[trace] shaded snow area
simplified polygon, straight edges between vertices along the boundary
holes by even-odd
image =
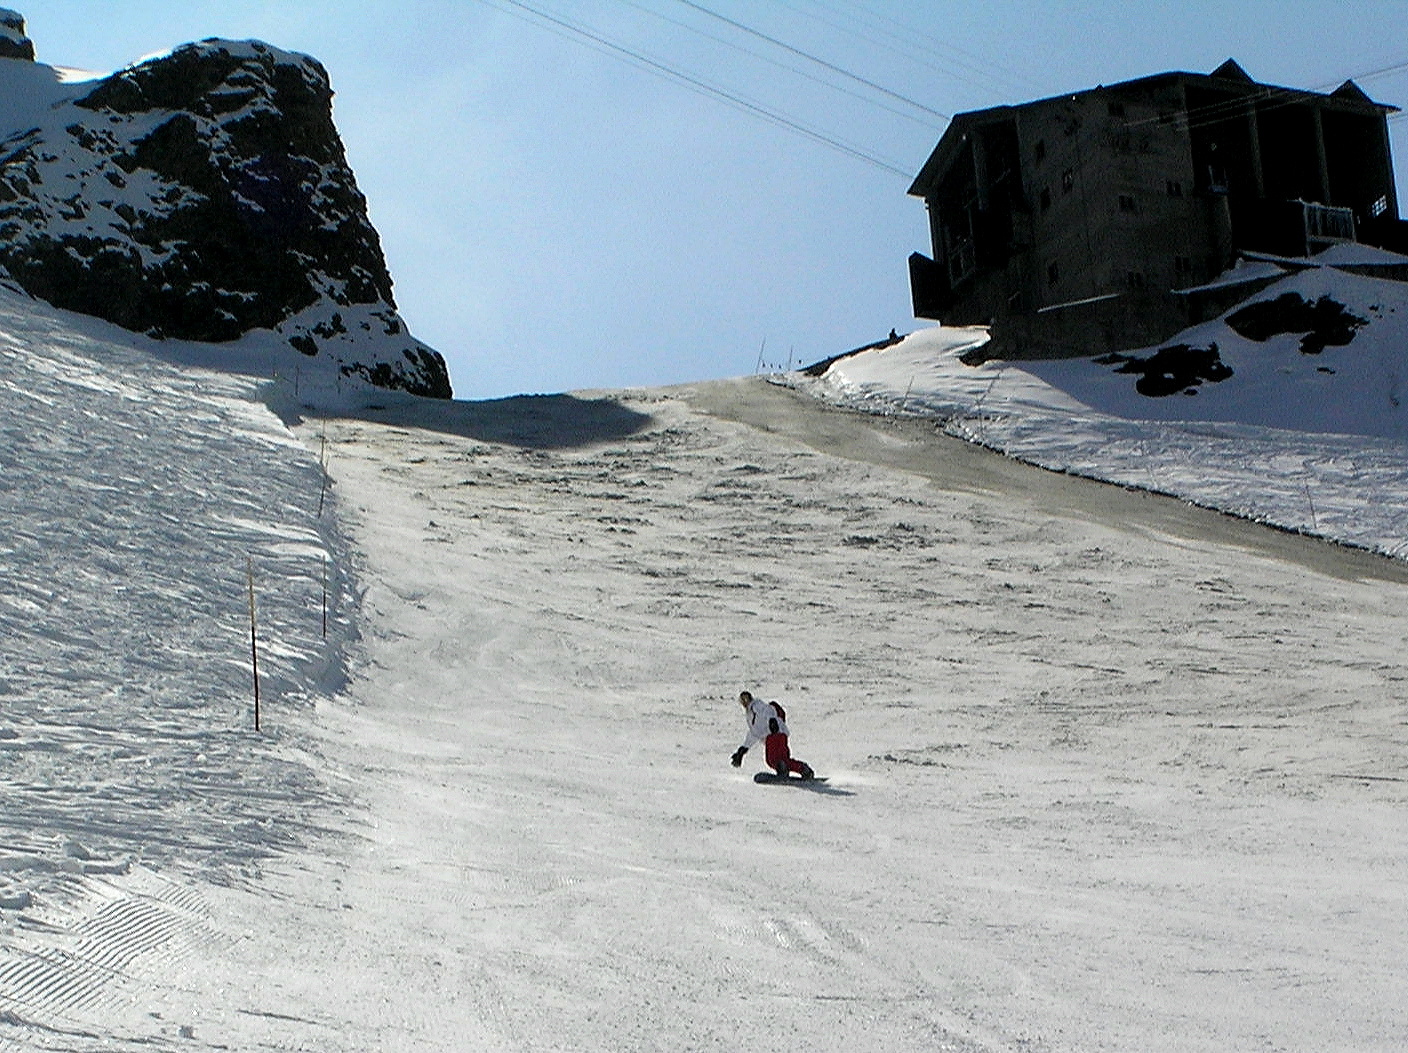
[[[1273,323],[1258,329],[1255,314],[1239,319],[1237,308],[1168,342],[1185,353],[1156,360],[1157,347],[1108,358],[1028,362],[992,360],[974,367],[959,359],[986,343],[986,329],[935,328],[918,332],[892,347],[843,359],[820,378],[786,379],[827,401],[872,412],[936,418],[945,430],[1034,464],[1172,495],[1229,513],[1399,556],[1408,551],[1408,284],[1318,267],[1282,279],[1249,299],[1256,305],[1301,304],[1300,312],[1269,311]],[[1345,343],[1318,347],[1308,328],[1316,315],[1350,319],[1323,332]],[[1200,378],[1194,368],[1159,370],[1172,362],[1190,366],[1188,351],[1210,349],[1218,367]],[[1163,397],[1140,394],[1147,377],[1175,390]],[[1296,328],[1266,336],[1278,315]],[[1408,268],[1408,259],[1378,252],[1382,259]],[[1260,339],[1249,338],[1229,324],[1229,317]]]
[[[323,475],[317,461],[256,398],[256,381],[212,372],[176,369],[151,357],[149,340],[3,292],[0,299],[0,632],[0,1015],[0,1045],[53,1034],[104,1024],[129,971],[153,958],[168,970],[206,938],[190,882],[256,883],[262,861],[306,842],[334,796],[307,755],[293,718],[342,681],[339,641],[348,634],[347,601],[340,561],[330,561],[331,509],[317,517]],[[255,576],[264,691],[271,696],[265,735],[251,735],[253,701],[247,581]],[[322,634],[324,564],[328,565],[330,642]]]
[[[285,428],[262,407],[254,380],[170,371],[107,329],[76,332],[48,313],[27,331],[6,314],[5,522],[28,548],[6,558],[7,667],[0,777],[8,902],[0,908],[0,1046],[6,1049],[635,1050],[744,1049],[1018,1051],[1400,1050],[1408,1043],[1408,827],[1402,645],[1408,626],[1405,564],[1218,515],[1169,499],[1042,471],[938,433],[932,422],[846,412],[761,380],[464,404],[387,395]],[[760,750],[728,766],[746,730],[736,696],[743,687],[786,705],[794,753],[830,779],[814,787],[754,785]],[[264,735],[249,732],[243,645],[243,558],[251,549],[261,578],[285,583],[260,595],[271,666]],[[356,583],[334,629],[348,680],[316,630],[315,576],[323,553]],[[316,514],[325,461],[345,544]],[[158,493],[175,479],[189,494],[175,506]]]

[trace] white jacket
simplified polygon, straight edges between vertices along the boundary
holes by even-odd
[[[789,733],[780,708],[773,703],[755,697],[749,704],[746,711],[746,718],[748,722],[748,733],[742,745],[744,749],[750,748],[773,732],[772,721],[776,721],[776,731],[785,735]]]

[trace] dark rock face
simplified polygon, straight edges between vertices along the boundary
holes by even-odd
[[[1327,296],[1309,302],[1297,293],[1289,292],[1270,300],[1253,303],[1227,316],[1227,325],[1243,337],[1261,342],[1283,333],[1304,333],[1299,349],[1306,354],[1319,354],[1328,346],[1344,346],[1352,341],[1357,330],[1368,321],[1350,313],[1344,305]]]
[[[28,292],[63,308],[91,314],[152,336],[228,342],[254,329],[277,329],[303,354],[331,353],[345,373],[361,375],[377,385],[446,398],[451,389],[442,357],[407,334],[395,310],[391,278],[332,120],[330,80],[319,62],[258,43],[208,40],[119,72],[67,101],[55,128],[20,129],[0,144],[0,263]]]
[[[1135,388],[1142,396],[1160,398],[1179,393],[1194,394],[1204,382],[1216,383],[1230,378],[1234,371],[1222,361],[1215,342],[1206,347],[1196,347],[1180,344],[1162,348],[1146,358],[1115,353],[1094,360],[1099,364],[1115,366],[1118,373],[1136,375]]]

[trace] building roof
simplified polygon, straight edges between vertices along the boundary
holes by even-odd
[[[1328,93],[1258,83],[1234,60],[1230,58],[1209,74],[1180,71],[1170,71],[1013,105],[1004,105],[960,113],[954,116],[909,189],[909,195],[923,197],[941,173],[946,170],[953,154],[973,127],[1003,119],[1020,110],[1100,92],[1121,92],[1172,81],[1215,83],[1219,88],[1244,91],[1248,96],[1260,93],[1292,101],[1297,99],[1326,101],[1353,109],[1372,110],[1382,115],[1399,111],[1399,107],[1374,101],[1352,80],[1347,80],[1332,92]]]

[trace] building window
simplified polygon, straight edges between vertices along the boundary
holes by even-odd
[[[1228,192],[1227,173],[1225,167],[1221,164],[1216,153],[1219,144],[1211,143],[1211,149],[1214,153],[1214,161],[1207,166],[1208,191],[1217,194],[1224,194]]]
[[[1062,175],[1062,189],[1063,193],[1069,193],[1073,190],[1074,184],[1074,174],[1073,169],[1067,168]]]
[[[1388,209],[1388,200],[1387,195],[1379,197],[1372,205],[1370,210],[1372,217],[1379,217],[1386,213]]]
[[[1135,197],[1123,194],[1118,196],[1119,210],[1123,213],[1137,213],[1137,208]]]
[[[949,272],[950,285],[956,286],[972,274],[976,269],[976,254],[973,240],[970,238],[956,239],[947,240],[945,257]]]
[[[1183,196],[1183,187],[1181,181],[1175,180],[1167,180],[1167,192],[1169,197],[1180,198]]]
[[[1044,139],[1037,141],[1034,147],[1034,159],[1035,163],[1039,164],[1046,158],[1046,144]]]
[[[1059,282],[1059,267],[1057,261],[1051,261],[1047,267],[1047,277],[1048,285],[1054,286]]]
[[[1052,199],[1049,188],[1043,187],[1040,192],[1039,199],[1040,210],[1045,213],[1050,208]]]

